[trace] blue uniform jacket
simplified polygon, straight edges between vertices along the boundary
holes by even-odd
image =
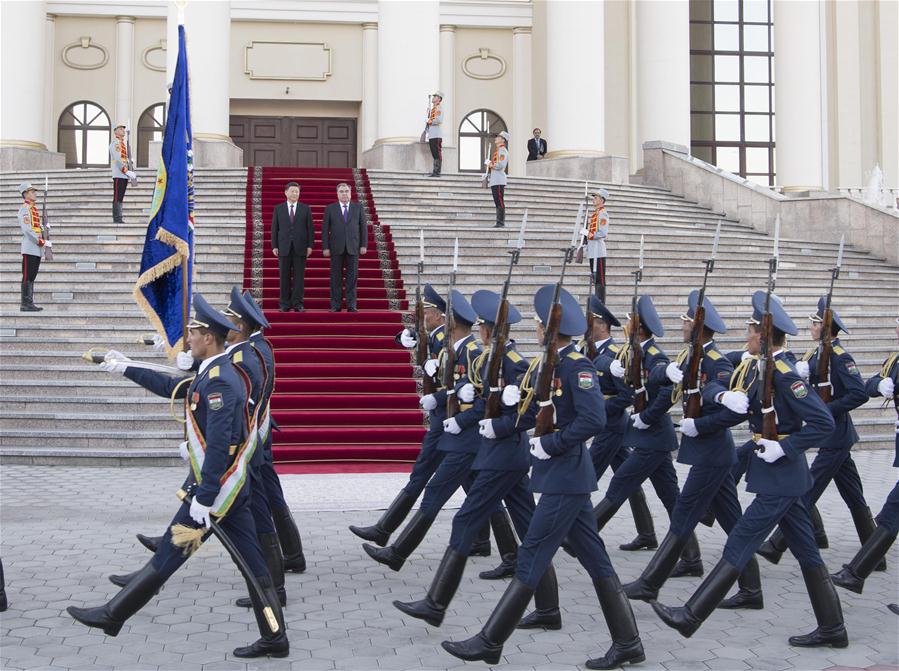
[[[882,396],[877,387],[884,378],[890,376],[899,388],[899,353],[892,353],[885,361],[882,367],[881,372],[869,378],[866,384],[866,390],[868,395],[873,398]],[[895,452],[893,467],[899,467],[899,417],[897,417],[896,427]],[[881,373],[886,372],[886,376]]]
[[[437,449],[444,452],[452,452],[477,453],[480,445],[480,439],[478,421],[483,418],[483,411],[479,414],[475,411],[473,403],[460,403],[460,412],[454,417],[463,430],[458,434],[442,433]],[[468,373],[481,351],[473,335],[467,335],[458,345],[455,350],[456,362],[455,370],[453,375],[456,394],[462,386],[468,383]],[[447,398],[447,389],[442,389],[435,394],[438,405],[436,410],[443,410],[443,415],[441,422],[446,418],[445,409]]]
[[[605,401],[606,419],[606,426],[596,437],[600,442],[606,434],[623,434],[628,421],[628,415],[627,410],[633,402],[633,394],[631,389],[624,385],[618,386],[614,377],[609,370],[610,365],[620,351],[620,347],[613,338],[609,339],[597,347],[597,355],[593,360],[593,364],[597,371],[598,382]]]
[[[529,446],[526,432],[518,423],[517,406],[506,406],[500,402],[501,416],[491,420],[497,439],[487,439],[480,435],[480,445],[477,456],[472,466],[472,470],[527,471],[530,466]],[[500,387],[510,384],[518,384],[528,369],[528,363],[516,352],[514,341],[509,341],[502,361]],[[486,383],[487,371],[487,357],[484,356],[479,377],[484,386],[480,395],[475,398],[473,411],[483,419],[486,408],[486,400],[490,393]]]
[[[229,348],[228,354],[233,364],[245,374],[249,380],[250,386],[248,413],[251,419],[257,411],[264,396],[265,374],[262,359],[253,346],[249,341],[244,341]],[[256,468],[260,467],[264,458],[264,451],[257,446],[250,460],[251,467]]]
[[[650,425],[648,429],[642,430],[636,429],[631,421],[627,422],[623,442],[625,446],[644,450],[669,452],[677,449],[678,445],[672,421],[668,413],[673,404],[672,397],[673,386],[666,374],[666,368],[670,361],[664,352],[655,343],[651,337],[643,345],[643,374],[648,400],[647,407],[640,414],[643,422]],[[619,389],[619,394],[630,394],[633,400],[632,393],[622,379],[615,378],[615,382]]]
[[[271,399],[275,384],[275,367],[274,350],[271,343],[260,331],[251,335],[249,341],[260,355],[264,365],[265,383],[263,387],[262,408],[268,405],[271,411]],[[261,457],[269,462],[273,462],[272,451],[272,432],[277,426],[274,416],[270,413],[270,429],[264,441],[259,443],[257,450],[263,453]],[[261,413],[259,417],[260,427],[263,418]]]
[[[864,404],[868,397],[860,372],[853,358],[840,344],[838,339],[833,339],[830,363],[830,379],[832,386],[832,399],[827,405],[835,421],[836,429],[818,446],[822,449],[848,450],[859,438],[849,413]],[[822,380],[818,380],[818,350],[814,347],[806,356],[810,372],[809,381],[813,391]]]
[[[730,380],[734,370],[730,361],[718,349],[714,342],[705,343],[703,356],[700,366],[700,391],[702,399],[701,416],[694,421],[699,435],[695,437],[682,435],[677,461],[684,464],[723,467],[729,467],[736,463],[736,451],[730,427],[742,423],[744,417],[729,410],[724,406],[716,402],[716,397],[729,389]],[[691,360],[687,359],[684,363],[684,368],[688,371]]]
[[[206,443],[206,448],[200,483],[195,493],[195,498],[204,505],[212,505],[219,491],[222,477],[232,464],[238,448],[245,442],[247,434],[245,411],[247,400],[246,384],[227,356],[223,354],[218,356],[197,375],[189,385],[185,383],[178,387],[175,398],[189,398],[194,417]],[[178,383],[184,379],[145,369],[128,367],[125,372],[125,376],[152,392],[164,398],[170,398]],[[247,497],[247,487],[242,487],[235,504]]]

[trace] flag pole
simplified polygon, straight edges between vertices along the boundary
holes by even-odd
[[[188,283],[188,259],[185,255],[181,260],[182,278],[182,350],[186,352],[189,348],[188,337],[188,314],[189,310]]]

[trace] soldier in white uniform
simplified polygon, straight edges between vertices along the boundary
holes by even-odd
[[[43,310],[33,303],[33,287],[44,253],[44,248],[52,245],[44,239],[41,224],[41,216],[36,204],[38,190],[29,183],[23,183],[18,186],[18,190],[22,196],[24,201],[18,211],[17,218],[24,237],[21,243],[22,265],[21,300],[20,311],[34,312]]]
[[[443,99],[443,95],[441,91],[436,91],[432,96],[432,105],[426,123],[426,127],[429,145],[433,160],[433,165],[432,172],[427,176],[434,177],[440,177],[442,165],[442,126],[444,119],[444,114],[440,106]]]
[[[604,205],[609,195],[606,189],[600,189],[593,194],[594,204],[594,211],[587,223],[584,233],[586,240],[586,250],[594,280],[596,296],[602,301],[606,301],[606,263],[607,251],[605,241],[608,233],[609,217]]]
[[[507,182],[506,170],[508,163],[508,154],[507,147],[510,137],[508,132],[502,131],[495,139],[495,147],[492,157],[486,164],[489,171],[489,183],[496,209],[496,220],[495,227],[503,227],[505,218],[505,206],[504,193]]]
[[[114,129],[114,137],[109,147],[109,153],[114,190],[112,210],[113,214],[113,223],[124,223],[122,216],[124,196],[128,185],[136,181],[136,175],[131,169],[131,158],[128,153],[127,144],[125,140],[126,124],[121,122]]]

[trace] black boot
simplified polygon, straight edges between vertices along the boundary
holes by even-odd
[[[684,577],[701,577],[704,572],[698,541],[694,533],[691,533],[687,540],[682,552],[680,560],[671,573],[669,577],[673,578]]]
[[[672,607],[664,606],[656,601],[650,602],[653,609],[666,625],[675,629],[684,637],[689,638],[696,632],[704,621],[714,610],[738,578],[740,571],[734,566],[722,558],[716,565],[683,607]]]
[[[375,525],[367,527],[349,526],[350,531],[359,537],[383,547],[387,544],[390,536],[399,526],[407,516],[415,502],[416,498],[410,496],[405,490],[401,490]]]
[[[409,522],[395,542],[391,546],[384,548],[378,548],[367,543],[363,544],[364,551],[376,561],[389,567],[394,571],[399,571],[409,556],[418,546],[424,538],[436,518],[426,516],[419,510]]]
[[[109,580],[111,583],[120,587],[124,587],[130,583],[135,578],[142,572],[140,570],[127,574],[113,574],[109,576]]]
[[[664,584],[676,564],[681,553],[687,542],[687,538],[679,538],[669,531],[641,575],[636,581],[626,584],[623,588],[624,592],[629,599],[648,601],[653,601],[657,599],[659,591]]]
[[[477,539],[473,544],[471,549],[469,552],[469,557],[489,557],[491,554],[490,531],[490,523],[488,522],[481,527]]]
[[[821,565],[811,568],[801,567],[808,593],[818,626],[814,631],[806,635],[789,637],[789,645],[797,647],[821,647],[828,646],[836,648],[844,648],[848,646],[848,637],[844,624],[839,598],[825,566]]]
[[[587,669],[614,669],[626,663],[640,663],[646,659],[632,609],[617,576],[613,576],[595,579],[593,582],[606,623],[612,639],[612,645],[603,657],[587,660],[586,665]]]
[[[645,496],[641,487],[634,492],[629,498],[629,502],[638,534],[633,541],[620,545],[619,549],[623,551],[653,550],[658,548],[658,543],[654,530],[653,519],[648,507]]]
[[[136,534],[136,537],[141,544],[147,549],[153,553],[157,551],[159,544],[162,542],[163,536],[152,537],[141,534]]]
[[[714,526],[715,521],[716,517],[714,510],[712,508],[708,508],[699,522],[710,528]]]
[[[114,202],[112,207],[113,217],[113,223],[124,223],[123,216],[123,204],[119,202]]]
[[[877,526],[874,521],[869,507],[865,507],[857,510],[850,510],[851,515],[861,544],[863,547],[874,533]],[[885,554],[878,562],[873,570],[876,571],[886,571],[886,565]]]
[[[504,208],[496,207],[496,222],[494,227],[501,228],[499,227],[504,227],[505,213]]]
[[[156,570],[150,561],[128,582],[129,583],[105,605],[93,608],[82,608],[71,606],[67,607],[67,612],[78,621],[90,627],[100,628],[109,636],[116,636],[119,632],[125,621],[141,609],[159,590],[165,581]]]
[[[809,511],[814,530],[816,544],[819,549],[829,549],[829,542],[820,513],[816,505],[811,505]]]
[[[738,580],[738,592],[732,597],[723,600],[717,607],[723,609],[760,609],[764,607],[763,595],[761,587],[759,567],[757,560],[753,557],[745,567]]]
[[[787,544],[778,526],[772,534],[759,548],[756,553],[763,557],[770,562],[777,565],[781,559],[784,552],[787,548]]]
[[[33,301],[33,287],[34,283],[30,281],[24,281],[21,286],[20,311],[29,312],[33,312],[42,311],[43,308],[35,305]]]
[[[496,580],[508,578],[515,576],[517,553],[504,555],[503,554],[501,563],[495,568],[487,571],[483,571],[479,573],[479,578],[486,580]]]
[[[5,587],[5,580],[3,571],[2,560],[0,560],[0,612],[5,612],[8,608],[8,602]]]
[[[296,573],[303,573],[306,569],[306,561],[303,551],[302,543],[299,531],[289,507],[273,507],[271,511],[273,520],[277,533],[277,537],[280,544],[284,571]]]
[[[535,610],[520,621],[516,627],[520,629],[532,629],[557,630],[561,629],[561,614],[559,608],[558,583],[554,567],[550,564],[538,584],[534,594]]]
[[[882,526],[876,528],[871,536],[848,564],[844,565],[843,569],[832,576],[833,583],[858,594],[862,593],[865,580],[876,567],[879,561],[884,557],[896,538],[896,534],[890,533]]]
[[[887,604],[887,608],[892,612],[897,615],[899,615],[899,604],[898,604],[890,603],[892,604]]]
[[[467,661],[483,661],[494,665],[498,663],[502,654],[503,645],[514,630],[532,597],[535,591],[514,577],[481,632],[466,640],[457,642],[443,641],[441,645],[448,652],[458,658]]]
[[[261,576],[257,579],[271,608],[271,614],[277,624],[277,631],[273,631],[262,604],[256,595],[250,591],[253,601],[253,608],[261,637],[255,642],[248,646],[235,649],[233,655],[239,658],[253,658],[266,657],[283,658],[289,655],[289,645],[283,613],[273,586],[268,576]]]
[[[440,177],[441,175],[442,163],[442,159],[434,159],[433,164],[432,173],[428,176],[435,177]]]
[[[286,607],[287,600],[286,596],[284,560],[277,533],[258,534],[258,540],[270,574],[279,603],[282,607]],[[235,605],[247,608],[253,607],[252,601],[249,596],[236,599]]]
[[[462,577],[467,559],[465,555],[457,552],[448,547],[434,577],[425,599],[411,602],[393,601],[393,605],[403,613],[425,621],[432,626],[439,627],[442,623],[447,608],[458,588]]]
[[[517,555],[518,542],[508,514],[504,508],[490,515],[490,523],[499,554],[504,557],[507,555]]]

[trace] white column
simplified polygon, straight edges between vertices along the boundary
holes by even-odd
[[[776,183],[786,191],[820,190],[823,184],[822,95],[820,78],[822,39],[820,13],[823,9],[821,1],[796,2],[792,0],[775,0],[773,4],[774,26],[776,162]]]
[[[185,19],[180,14],[177,6],[174,1],[168,1],[167,6],[166,47],[166,87],[173,81],[177,58],[178,50],[178,33],[179,17],[181,22]]]
[[[361,115],[362,119],[362,152],[370,149],[377,138],[378,126],[378,27],[377,23],[362,23],[363,74]]]
[[[554,1],[546,3],[546,47],[547,71],[546,94],[547,118],[544,133],[550,148],[546,158],[574,156],[598,156],[604,152],[604,57],[601,38],[604,33],[604,1],[568,2]]]
[[[439,88],[445,95],[441,106],[444,115],[443,128],[443,145],[447,147],[456,147],[457,131],[455,89],[455,37],[456,25],[440,25],[440,42],[439,65],[440,71]]]
[[[46,44],[45,57],[45,89],[44,142],[47,148],[52,150],[57,144],[57,136],[54,91],[55,39],[55,14],[46,14],[45,33]]]
[[[133,108],[134,47],[134,26],[135,18],[126,16],[116,16],[116,72],[115,76],[116,96],[114,123],[128,123],[128,129],[135,133],[134,126],[137,120],[132,118]],[[133,147],[136,140],[136,133],[132,145]]]
[[[15,148],[35,150],[46,150],[45,137],[45,97],[46,22],[46,3],[42,0],[29,2],[0,2],[0,24],[2,31],[0,42],[0,60],[3,64],[3,73],[0,79],[0,145],[4,148]]]
[[[636,56],[635,70],[637,147],[640,152],[645,141],[661,140],[674,143],[690,148],[690,59],[689,2],[677,0],[641,0],[631,5],[635,8]]]
[[[419,0],[415,2],[405,2],[401,0],[379,0],[378,71],[378,144],[409,144],[417,141],[424,126],[428,97],[439,85],[439,3],[435,0]]]
[[[524,175],[527,155],[527,141],[532,135],[532,35],[531,28],[519,27],[513,29],[512,52],[512,123],[510,131],[513,140],[510,150],[511,156],[510,175]]]

